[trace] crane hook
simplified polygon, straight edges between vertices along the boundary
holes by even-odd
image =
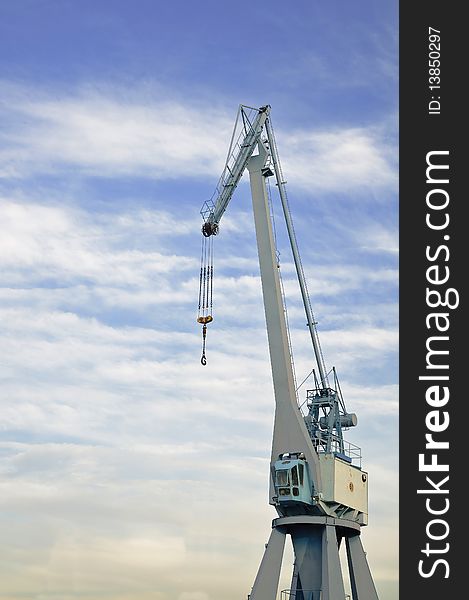
[[[204,321],[203,328],[203,345],[202,352],[201,363],[204,367],[206,364],[205,348],[206,342],[206,335],[207,327],[205,322]]]
[[[206,342],[207,324],[213,320],[212,316],[209,315],[205,317],[200,317],[196,320],[200,323],[203,324],[202,332],[203,336],[203,344],[201,360],[201,363],[204,367],[207,363],[205,352]]]

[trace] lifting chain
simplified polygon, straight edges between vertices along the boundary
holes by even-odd
[[[207,324],[213,321],[212,311],[213,303],[213,238],[204,234],[202,240],[201,265],[200,269],[199,290],[198,315],[197,322],[203,325],[202,330],[203,343],[202,350],[201,363],[204,367],[207,363],[205,352],[206,347]]]

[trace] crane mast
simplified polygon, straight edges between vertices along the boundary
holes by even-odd
[[[212,198],[201,208],[203,239],[210,240],[218,234],[220,221],[245,170],[249,175],[275,401],[275,411],[270,470],[269,501],[279,514],[272,524],[273,530],[250,595],[250,600],[275,600],[278,584],[286,534],[291,535],[295,556],[291,589],[283,600],[343,600],[345,596],[338,551],[342,538],[346,542],[353,600],[377,600],[377,596],[359,536],[360,527],[367,524],[368,508],[368,475],[361,468],[361,454],[359,448],[344,441],[342,431],[357,424],[356,415],[346,411],[336,373],[333,368],[334,385],[330,387],[289,207],[268,105],[255,109],[240,104],[224,170]],[[266,179],[275,175],[319,375],[319,381],[315,378],[315,388],[307,391],[306,404],[308,413],[304,416],[298,404],[288,333],[266,183]],[[202,304],[205,312],[200,316],[201,301],[199,292],[199,323],[203,324],[204,349],[201,361],[205,364],[205,338],[207,326],[213,319],[208,302]],[[213,276],[213,266],[201,265],[201,287],[211,295],[212,285],[205,276]]]
[[[314,317],[308,292],[306,280],[301,260],[291,214],[289,209],[286,188],[286,183],[284,180],[277,149],[274,133],[270,119],[266,120],[266,130],[274,169],[280,196],[288,234],[303,302],[304,307],[306,314],[308,327],[320,376],[320,387],[327,388],[329,383],[323,356],[316,327],[316,322]]]

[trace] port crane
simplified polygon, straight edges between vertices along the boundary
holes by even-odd
[[[379,600],[360,537],[361,528],[368,522],[368,473],[361,468],[361,449],[343,440],[343,431],[358,424],[356,414],[347,412],[335,369],[327,372],[309,296],[288,202],[287,194],[271,120],[271,108],[268,104],[257,109],[240,104],[224,169],[212,197],[201,208],[203,241],[200,280],[198,321],[203,327],[203,350],[201,362],[206,365],[205,344],[208,324],[212,322],[213,288],[213,237],[218,234],[221,219],[245,170],[249,173],[275,401],[275,411],[270,468],[269,503],[275,507],[278,517],[273,520],[271,534],[249,596],[249,600],[277,600],[286,535],[290,535],[294,553],[294,562],[290,589],[281,591],[281,600],[345,600],[344,579],[339,554],[340,544],[345,543],[350,584],[353,600]],[[315,357],[314,387],[306,393],[306,415],[300,408],[297,397],[288,332],[266,182],[268,177],[275,177],[279,193]]]

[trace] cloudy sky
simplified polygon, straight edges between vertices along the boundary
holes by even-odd
[[[1,409],[0,432],[0,600],[25,600],[241,600],[250,592],[275,513],[268,503],[268,474],[274,403],[255,239],[247,177],[238,186],[215,241],[214,321],[208,328],[206,368],[200,365],[201,333],[196,321],[201,237],[200,207],[211,197],[224,163],[238,104],[272,105],[272,118],[306,276],[327,366],[337,369],[348,410],[358,414],[359,424],[346,438],[362,447],[363,466],[369,473],[370,524],[361,533],[381,600],[397,599],[398,454],[397,159],[397,2],[329,0],[250,2],[130,0],[3,0],[0,4],[0,252]],[[298,384],[312,371],[313,355],[274,186],[272,187],[276,228]],[[287,549],[281,588],[288,587],[292,550]],[[303,399],[310,380],[298,390]]]

